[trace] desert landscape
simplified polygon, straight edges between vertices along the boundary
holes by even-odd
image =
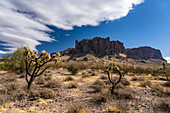
[[[170,113],[170,12],[170,0],[0,0],[0,113]]]
[[[31,86],[28,90],[28,84],[25,79],[26,79],[26,72],[24,71],[21,73],[19,68],[13,72],[2,67],[0,73],[0,103],[1,105],[0,112],[5,113],[18,113],[23,112],[38,113],[54,113],[52,112],[61,113],[131,113],[168,113],[170,109],[170,84],[169,79],[165,76],[166,72],[163,71],[163,65],[160,63],[165,62],[166,67],[168,70],[170,65],[161,59],[142,59],[127,58],[127,55],[120,53],[116,55],[105,55],[102,57],[96,57],[97,51],[96,54],[90,54],[89,50],[87,55],[81,55],[77,52],[69,55],[69,52],[73,52],[73,49],[66,54],[66,51],[62,52],[57,63],[53,61],[47,63],[39,70],[43,70],[45,67],[52,66],[48,69],[40,76],[36,77]],[[113,93],[111,93],[111,88],[113,84],[109,81],[109,77],[107,73],[107,69],[111,63],[118,67],[122,76],[121,80],[115,87]],[[113,66],[113,70],[108,70],[111,74],[111,78],[114,83],[120,79],[120,75],[117,70]],[[96,40],[99,46],[106,45],[110,45],[103,41],[108,40],[109,39],[99,38],[94,38],[92,42]],[[79,49],[78,45],[81,45],[81,41],[75,45],[75,51]],[[98,49],[103,53],[108,49]],[[89,46],[84,45],[80,48],[86,47],[93,48]],[[5,62],[3,59],[1,62],[1,66]],[[91,40],[87,40],[89,45],[91,42]],[[50,57],[55,56],[53,52]],[[34,64],[33,68],[36,66]],[[33,71],[33,69],[28,71]]]

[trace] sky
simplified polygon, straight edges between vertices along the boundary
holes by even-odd
[[[74,47],[75,40],[81,40],[85,38],[91,39],[96,36],[105,38],[109,36],[111,40],[118,40],[124,43],[125,48],[132,48],[142,46],[150,46],[157,49],[160,49],[162,53],[164,58],[170,62],[170,12],[170,0],[0,0],[0,57],[8,53],[12,53],[18,48],[22,46],[28,45],[31,49],[40,51],[45,50],[49,53],[61,51],[70,48]]]

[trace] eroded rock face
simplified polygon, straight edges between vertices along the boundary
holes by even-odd
[[[126,52],[125,48],[123,44],[124,43],[122,43],[118,41],[110,41],[110,38],[109,37],[107,38],[96,37],[92,39],[84,39],[81,41],[79,43],[77,39],[76,41],[75,48],[71,49],[70,49],[68,54],[71,55],[82,56],[88,54],[92,54],[99,57],[102,57],[106,55],[113,55],[121,53],[125,54]]]
[[[167,60],[163,59],[162,55],[160,51],[161,50],[156,49],[146,46],[142,47],[134,48],[130,49],[126,49],[126,54],[128,58],[137,59],[142,59],[146,60],[153,59],[159,59],[165,61]]]

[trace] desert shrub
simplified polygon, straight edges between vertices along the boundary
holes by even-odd
[[[0,90],[0,93],[5,96],[4,98],[4,102],[17,101],[15,100],[21,101],[21,100],[26,98],[27,96],[27,94],[26,89],[25,91],[23,85],[19,84],[16,82],[10,82],[12,83],[7,83],[5,84],[3,89]]]
[[[130,83],[127,79],[123,78],[122,77],[121,82],[122,84],[126,86],[130,85]]]
[[[56,93],[51,89],[45,88],[42,89],[37,91],[36,96],[37,96],[44,99],[48,99],[55,98],[56,97]]]
[[[21,73],[25,71],[25,58],[24,53],[25,51],[23,47],[19,48],[13,53],[14,54],[8,55],[3,57],[3,61],[4,59],[3,63],[0,64],[1,69],[8,71],[16,72],[17,73]]]
[[[62,85],[60,85],[60,82],[59,82],[54,79],[50,80],[46,82],[45,83],[44,87],[49,88],[58,88]]]
[[[72,104],[66,112],[67,113],[86,113],[86,112],[85,108],[80,105],[79,106],[73,105]],[[77,105],[78,105],[78,104],[77,103]]]
[[[79,87],[77,83],[78,82],[74,82],[70,83],[67,87],[68,89],[77,88]]]
[[[19,100],[20,101],[26,98],[27,94],[27,92],[25,90],[21,89],[18,90],[14,93],[12,95],[14,101]]]
[[[20,73],[19,78],[24,78],[25,76],[25,74],[21,74]]]
[[[117,88],[116,90],[115,88],[114,94],[108,94],[110,95],[102,94],[103,95],[104,95],[108,98],[106,99],[110,101],[117,100],[125,100],[123,99],[128,100],[134,99],[136,95],[134,91],[130,88]]]
[[[73,81],[74,79],[75,78],[68,76],[70,77],[67,77],[63,80],[66,81]]]
[[[152,82],[151,82],[147,80],[148,81],[145,81],[141,82],[139,86],[144,87],[152,87],[153,83],[152,85]]]
[[[77,74],[79,69],[74,65],[72,64],[66,69],[74,75]]]
[[[168,81],[162,84],[162,85],[166,87],[170,87],[170,81]]]
[[[99,80],[97,80],[88,88],[94,89],[92,91],[88,91],[88,93],[101,93],[105,87],[105,85],[104,81],[102,81],[98,79]]]
[[[142,77],[134,77],[130,80],[133,81],[144,81],[144,78]]]
[[[1,78],[0,83],[0,84],[4,84],[10,82],[16,82],[16,75],[10,74],[9,75],[5,75]]]
[[[105,96],[100,95],[93,97],[94,98],[90,101],[94,104],[97,105],[101,105],[101,104],[106,102],[107,100]]]
[[[158,110],[162,112],[166,112],[169,113],[170,111],[170,102],[166,100],[161,100],[156,106],[157,112]]]
[[[35,83],[38,85],[40,85],[44,84],[46,80],[45,79],[44,77],[38,77]]]
[[[93,85],[97,85],[101,87],[104,87],[105,85],[104,81],[102,81],[99,79],[97,80],[93,83]]]
[[[17,82],[10,82],[12,83],[8,83],[4,85],[8,93],[12,93],[12,91],[16,91],[20,86]]]
[[[86,74],[87,75],[83,75],[82,78],[85,78],[90,77],[90,76]]]
[[[107,79],[107,76],[103,75],[99,77],[101,78],[100,79],[104,80]]]
[[[96,64],[98,65],[93,65],[89,68],[96,70],[102,69],[100,70],[102,70],[106,68],[103,64]]]
[[[96,73],[92,73],[91,76],[97,76]]]
[[[45,81],[51,80],[52,78],[52,74],[44,74],[44,77]]]

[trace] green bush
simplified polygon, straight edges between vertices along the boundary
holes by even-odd
[[[10,71],[18,73],[23,73],[25,69],[25,62],[24,58],[25,60],[24,53],[25,51],[23,47],[19,48],[13,53],[14,54],[8,55],[3,57],[3,62],[0,63],[0,69],[8,71]]]
[[[72,64],[66,69],[74,75],[77,74],[79,69],[74,65]]]

